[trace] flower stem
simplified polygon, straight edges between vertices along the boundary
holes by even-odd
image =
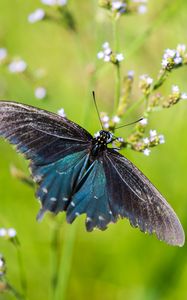
[[[148,94],[144,95],[136,102],[129,107],[125,113],[125,117],[126,117],[131,113],[144,102],[146,103],[146,107],[147,109],[148,105],[149,98],[153,91],[157,90],[165,81],[166,77],[170,74],[166,71],[164,71],[159,74],[161,75],[159,75],[157,80],[154,84],[150,90]]]
[[[65,300],[66,298],[66,294],[68,283],[69,278],[71,270],[72,261],[74,244],[76,235],[76,231],[77,227],[76,224],[72,224],[74,225],[68,225],[68,227],[66,233],[64,244],[62,252],[61,260],[59,268],[59,272],[58,275],[56,288],[54,298],[52,299],[57,300],[61,299]]]
[[[114,111],[116,111],[118,107],[120,99],[121,81],[120,67],[120,63],[116,63],[115,66],[116,70],[115,75],[115,88],[114,107]],[[114,17],[113,22],[113,32],[114,46],[114,50],[116,54],[118,52],[119,44],[118,38],[117,25],[117,21]]]
[[[7,290],[13,294],[17,300],[26,300],[26,298],[17,291],[12,285],[7,282],[6,281],[6,286]]]

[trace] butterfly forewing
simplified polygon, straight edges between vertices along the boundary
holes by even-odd
[[[12,102],[0,101],[0,135],[8,139],[10,143],[15,144],[19,152],[23,153],[27,159],[31,159],[36,164],[45,164],[53,162],[71,153],[83,150],[89,146],[92,137],[85,129],[65,118],[49,112],[29,106]]]

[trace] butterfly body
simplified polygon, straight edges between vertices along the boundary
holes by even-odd
[[[0,135],[16,146],[17,150],[24,155],[26,159],[30,160],[30,167],[32,176],[37,185],[36,197],[41,201],[41,208],[38,216],[39,220],[47,210],[56,214],[65,210],[67,221],[71,224],[80,214],[86,214],[86,230],[91,231],[96,227],[104,231],[110,222],[115,222],[120,218],[128,218],[132,227],[139,227],[141,231],[156,234],[159,240],[163,240],[169,244],[182,246],[184,243],[184,232],[179,220],[174,211],[164,198],[146,177],[129,160],[113,149],[107,146],[114,140],[111,132],[102,129],[95,138],[83,128],[68,119],[46,111],[30,106],[14,102],[0,101]]]

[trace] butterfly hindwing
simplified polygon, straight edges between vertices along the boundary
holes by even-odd
[[[70,204],[67,209],[67,222],[72,223],[75,218],[79,215],[85,213],[87,217],[86,220],[86,230],[91,231],[96,227],[102,230],[106,229],[108,223],[112,221],[114,222],[114,218],[113,218],[108,200],[108,193],[106,183],[106,177],[104,171],[103,166],[100,160],[95,160],[90,167],[80,183],[80,184],[75,193],[72,197],[72,200]],[[84,182],[84,184],[81,183]]]
[[[56,214],[60,211],[65,211],[70,203],[72,194],[75,188],[82,170],[83,172],[85,164],[88,158],[88,154],[86,150],[85,151],[77,152],[69,155],[51,164],[39,167],[31,166],[33,177],[39,186],[36,195],[42,203],[42,207],[38,217],[41,218],[44,212],[48,210]]]
[[[128,218],[132,226],[140,228],[143,232],[156,233],[158,239],[163,240],[170,244],[177,245],[183,245],[184,241],[184,231],[177,216],[171,207],[159,192],[143,174],[128,160],[123,156],[111,149],[107,149],[105,153],[104,162],[103,164],[107,180],[107,187],[109,198],[110,207],[114,216],[119,216]]]

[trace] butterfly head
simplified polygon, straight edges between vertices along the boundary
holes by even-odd
[[[99,152],[105,150],[107,148],[107,144],[111,143],[113,139],[113,134],[111,132],[104,130],[102,130],[100,131],[95,134],[95,138],[93,140],[92,154],[97,155],[98,153]]]

